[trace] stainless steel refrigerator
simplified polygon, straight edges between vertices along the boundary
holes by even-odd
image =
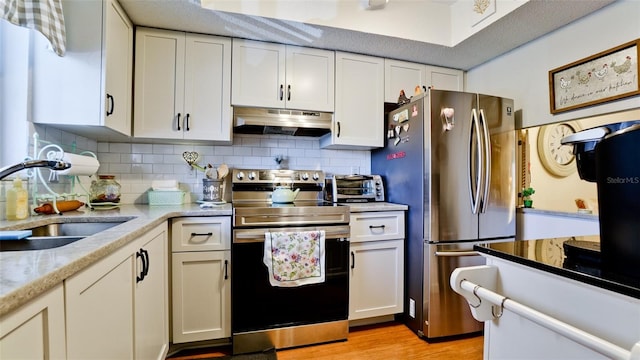
[[[472,317],[465,299],[449,288],[449,277],[454,268],[484,264],[484,258],[472,250],[475,243],[490,241],[512,241],[515,237],[516,179],[516,148],[513,100],[473,93],[430,90],[388,114],[386,147],[372,151],[372,173],[382,175],[389,202],[408,204],[406,251],[406,278],[405,314],[406,324],[421,337],[436,338],[479,332],[483,326]]]

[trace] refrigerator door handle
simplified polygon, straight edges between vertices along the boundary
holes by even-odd
[[[482,126],[482,129],[484,141],[483,153],[484,157],[482,164],[482,172],[484,175],[483,194],[479,202],[480,204],[480,213],[484,213],[486,211],[487,205],[489,201],[489,192],[491,177],[491,151],[490,136],[487,121],[484,110],[480,108],[480,122]]]
[[[469,138],[469,146],[468,161],[469,177],[468,181],[469,189],[469,196],[471,204],[471,209],[473,214],[478,214],[478,209],[480,193],[480,184],[478,180],[474,182],[474,178],[479,180],[478,172],[480,169],[480,152],[481,138],[476,109],[472,109],[472,116],[470,124],[471,128]]]
[[[433,254],[437,257],[452,257],[471,256],[481,256],[480,252],[474,251],[437,251]]]

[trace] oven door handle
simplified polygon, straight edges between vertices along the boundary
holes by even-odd
[[[325,230],[325,240],[333,239],[337,239],[341,241],[348,241],[350,234],[350,229],[349,225],[340,226],[314,227],[282,228],[273,228],[251,229],[234,229],[233,240],[234,243],[241,243],[264,242],[266,232],[272,232],[285,231],[290,232],[313,231]]]

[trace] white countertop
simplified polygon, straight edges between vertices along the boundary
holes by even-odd
[[[350,209],[350,212],[356,213],[359,212],[384,211],[401,211],[408,210],[408,205],[399,204],[384,202],[368,202],[366,203],[344,203],[344,205],[348,205]]]
[[[566,212],[553,210],[549,210],[534,208],[528,208],[520,207],[516,211],[526,214],[531,214],[552,216],[576,218],[588,220],[598,220],[599,216],[596,214],[591,213],[589,214],[585,213],[573,212]]]
[[[17,221],[0,221],[0,230],[11,230],[35,227],[51,223],[70,222],[89,222],[98,218],[115,221],[128,220],[122,224],[64,246],[45,250],[13,251],[0,252],[0,316],[13,310],[63,281],[65,279],[115,251],[170,218],[188,216],[232,216],[232,204],[226,204],[210,209],[202,209],[196,204],[186,204],[181,206],[123,205],[115,210],[97,211],[85,210],[68,212],[61,215],[51,215],[33,216],[25,220]]]

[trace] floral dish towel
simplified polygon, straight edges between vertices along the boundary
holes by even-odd
[[[291,287],[324,282],[325,278],[325,231],[288,232],[265,232],[265,242],[263,263],[268,267],[269,277],[271,286],[286,287]]]

